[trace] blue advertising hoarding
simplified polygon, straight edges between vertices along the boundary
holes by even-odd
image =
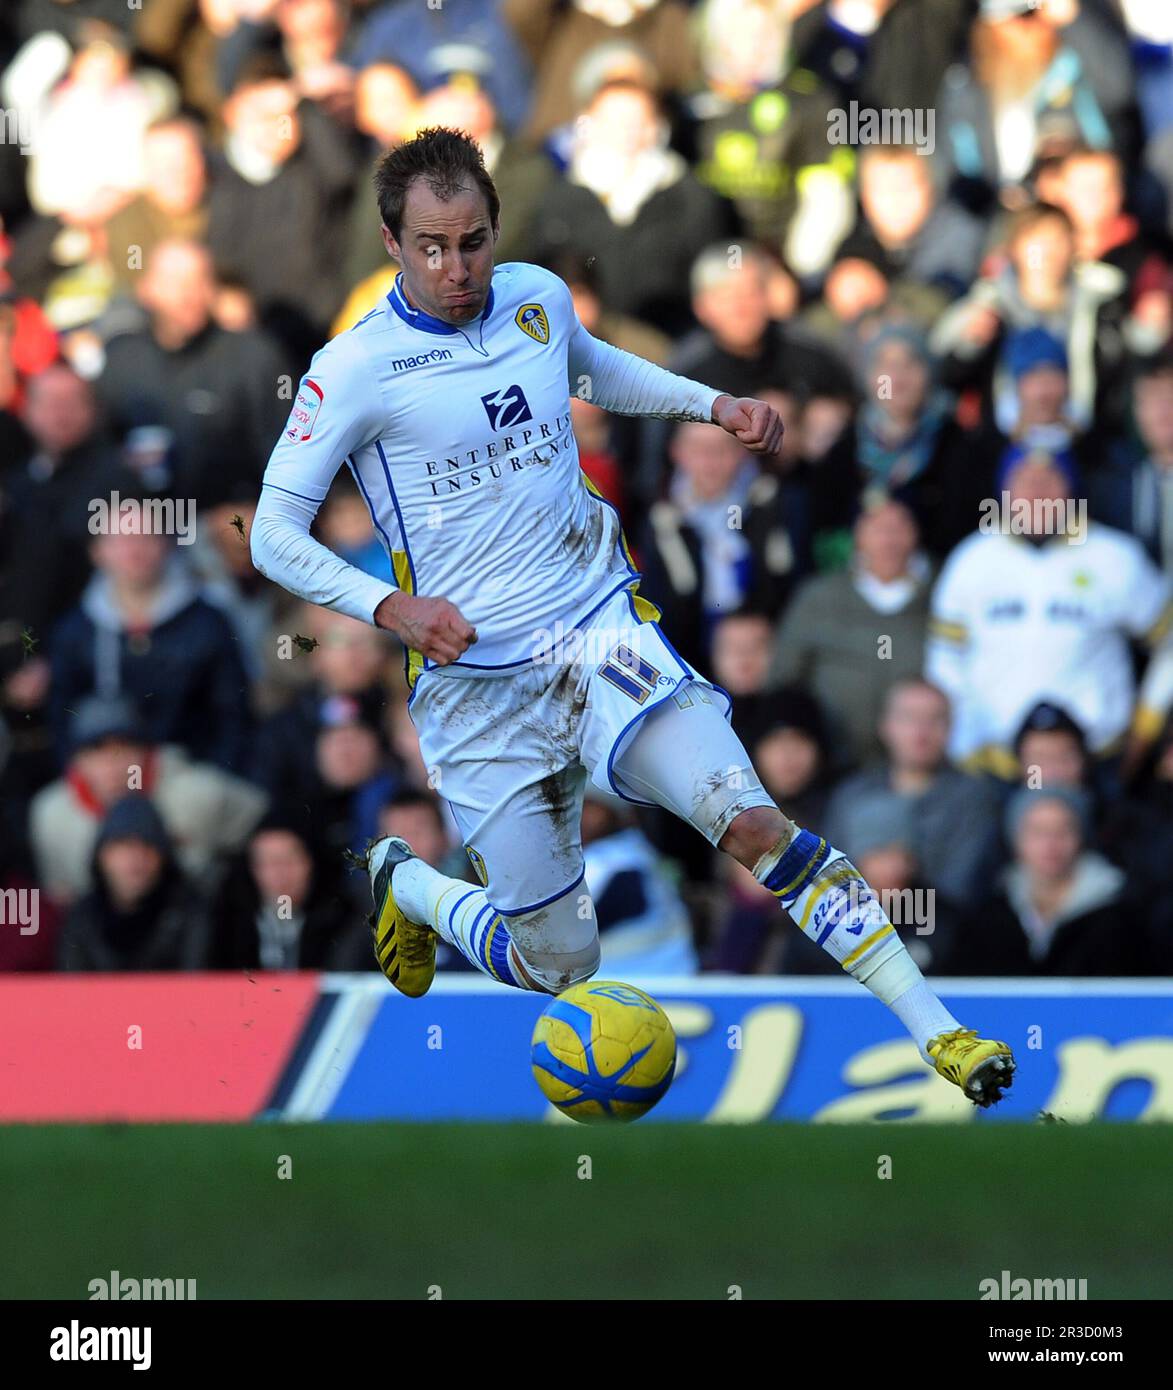
[[[929,1070],[895,1018],[855,982],[708,976],[633,980],[662,1003],[679,1035],[679,1063],[672,1089],[644,1123],[703,1120],[712,1122],[913,1120],[990,1122],[1033,1119],[1045,1111],[1060,1119],[1173,1120],[1173,983],[1137,981],[941,981],[942,998],[963,1023],[1013,1046],[1019,1064],[1014,1086],[1000,1107],[979,1114],[959,1091]],[[349,1120],[517,1120],[568,1123],[548,1106],[529,1069],[529,1036],[546,999],[467,977],[440,977],[426,998],[408,1001],[375,977],[327,976],[321,981],[326,1007],[320,1027],[284,1094],[283,1117]]]

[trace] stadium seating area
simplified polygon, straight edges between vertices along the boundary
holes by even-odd
[[[253,570],[247,538],[262,473],[312,351],[379,303],[393,282],[369,182],[375,156],[428,125],[461,127],[478,141],[503,199],[498,261],[535,260],[563,276],[591,333],[714,388],[771,400],[787,423],[783,453],[763,466],[714,426],[616,417],[577,397],[571,407],[584,470],[620,510],[650,596],[678,650],[734,696],[733,722],[782,809],[844,849],[878,891],[913,914],[897,924],[928,975],[1160,976],[1173,966],[1173,536],[1173,15],[1166,0],[225,0],[9,0],[0,29],[0,970],[375,969],[366,924],[369,888],[346,860],[376,834],[404,834],[428,861],[473,879],[405,709],[402,655],[390,635],[292,599]],[[668,816],[591,797],[583,822],[607,968],[819,974],[835,964],[784,923],[771,894]],[[315,523],[322,542],[374,575],[392,572],[345,469]]]

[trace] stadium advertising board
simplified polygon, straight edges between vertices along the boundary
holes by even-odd
[[[961,1122],[1035,1119],[1042,1111],[1069,1122],[1086,1119],[1173,1120],[1173,985],[1161,982],[1007,981],[944,981],[943,999],[960,1018],[980,1017],[988,1035],[1010,1041],[1020,1061],[1014,1086],[998,1109],[979,1115],[961,1093],[928,1070],[895,1019],[853,982],[707,978],[634,980],[663,1004],[679,1036],[679,1062],[673,1087],[644,1123],[696,1120],[714,1121],[914,1119]],[[347,1119],[511,1119],[568,1123],[546,1106],[528,1067],[529,1038],[543,1001],[471,979],[441,978],[423,1001],[404,1000],[375,981],[326,976],[322,988],[340,1020],[282,1092],[282,1114]]]
[[[469,976],[441,976],[424,1000],[398,996],[380,975],[258,974],[0,979],[0,1120],[515,1120],[569,1124],[546,1104],[529,1071],[530,1036],[545,999],[502,988]],[[740,1123],[767,1120],[855,1121],[889,1119],[993,1123],[1052,1114],[1056,1119],[1173,1120],[1173,983],[1135,981],[949,981],[943,997],[960,1018],[981,1017],[991,1036],[1011,1042],[1020,1063],[1014,1086],[998,1109],[979,1114],[959,1092],[923,1067],[896,1021],[853,982],[711,977],[637,980],[665,1006],[679,1038],[679,1062],[672,1089],[644,1123],[696,1120]]]

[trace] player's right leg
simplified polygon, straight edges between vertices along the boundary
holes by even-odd
[[[376,955],[385,974],[400,991],[414,998],[426,992],[434,977],[436,938],[446,941],[479,971],[504,984],[555,994],[596,972],[600,959],[595,908],[582,880],[584,871],[579,833],[584,772],[576,765],[517,789],[487,816],[473,817],[466,804],[452,806],[483,886],[448,877],[414,856],[405,841],[389,838],[376,841],[367,854],[375,906],[373,925]]]
[[[367,857],[376,907],[373,926],[376,956],[386,976],[403,993],[416,998],[427,992],[434,978],[437,936],[455,948],[474,968],[506,985],[553,994],[595,974],[600,958],[596,918],[590,897],[575,883],[553,901],[507,915],[493,907],[486,890],[443,875],[412,854],[405,841],[389,838],[376,842]]]
[[[585,772],[578,759],[578,719],[588,676],[579,662],[538,663],[507,675],[487,677],[424,673],[409,708],[420,734],[420,754],[453,813],[481,886],[445,877],[400,847],[376,846],[370,857],[378,920],[385,921],[379,959],[397,987],[418,993],[428,987],[435,966],[424,949],[417,949],[422,968],[411,971],[398,942],[411,943],[422,930],[443,938],[481,972],[513,986],[555,993],[596,973],[600,959],[594,906],[584,886],[581,819]]]
[[[367,870],[371,878],[375,909],[372,925],[376,957],[385,975],[398,990],[412,998],[422,996],[430,987],[435,974],[437,937],[447,941],[478,969],[501,982],[523,988],[541,988],[525,972],[514,950],[507,927],[488,901],[484,890],[439,873],[413,854],[405,840],[389,837],[376,841],[368,851]]]

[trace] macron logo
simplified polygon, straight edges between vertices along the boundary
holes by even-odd
[[[392,359],[391,366],[392,371],[403,371],[410,370],[436,362],[451,359],[453,355],[450,350],[442,349],[435,349],[428,353],[401,359]]]

